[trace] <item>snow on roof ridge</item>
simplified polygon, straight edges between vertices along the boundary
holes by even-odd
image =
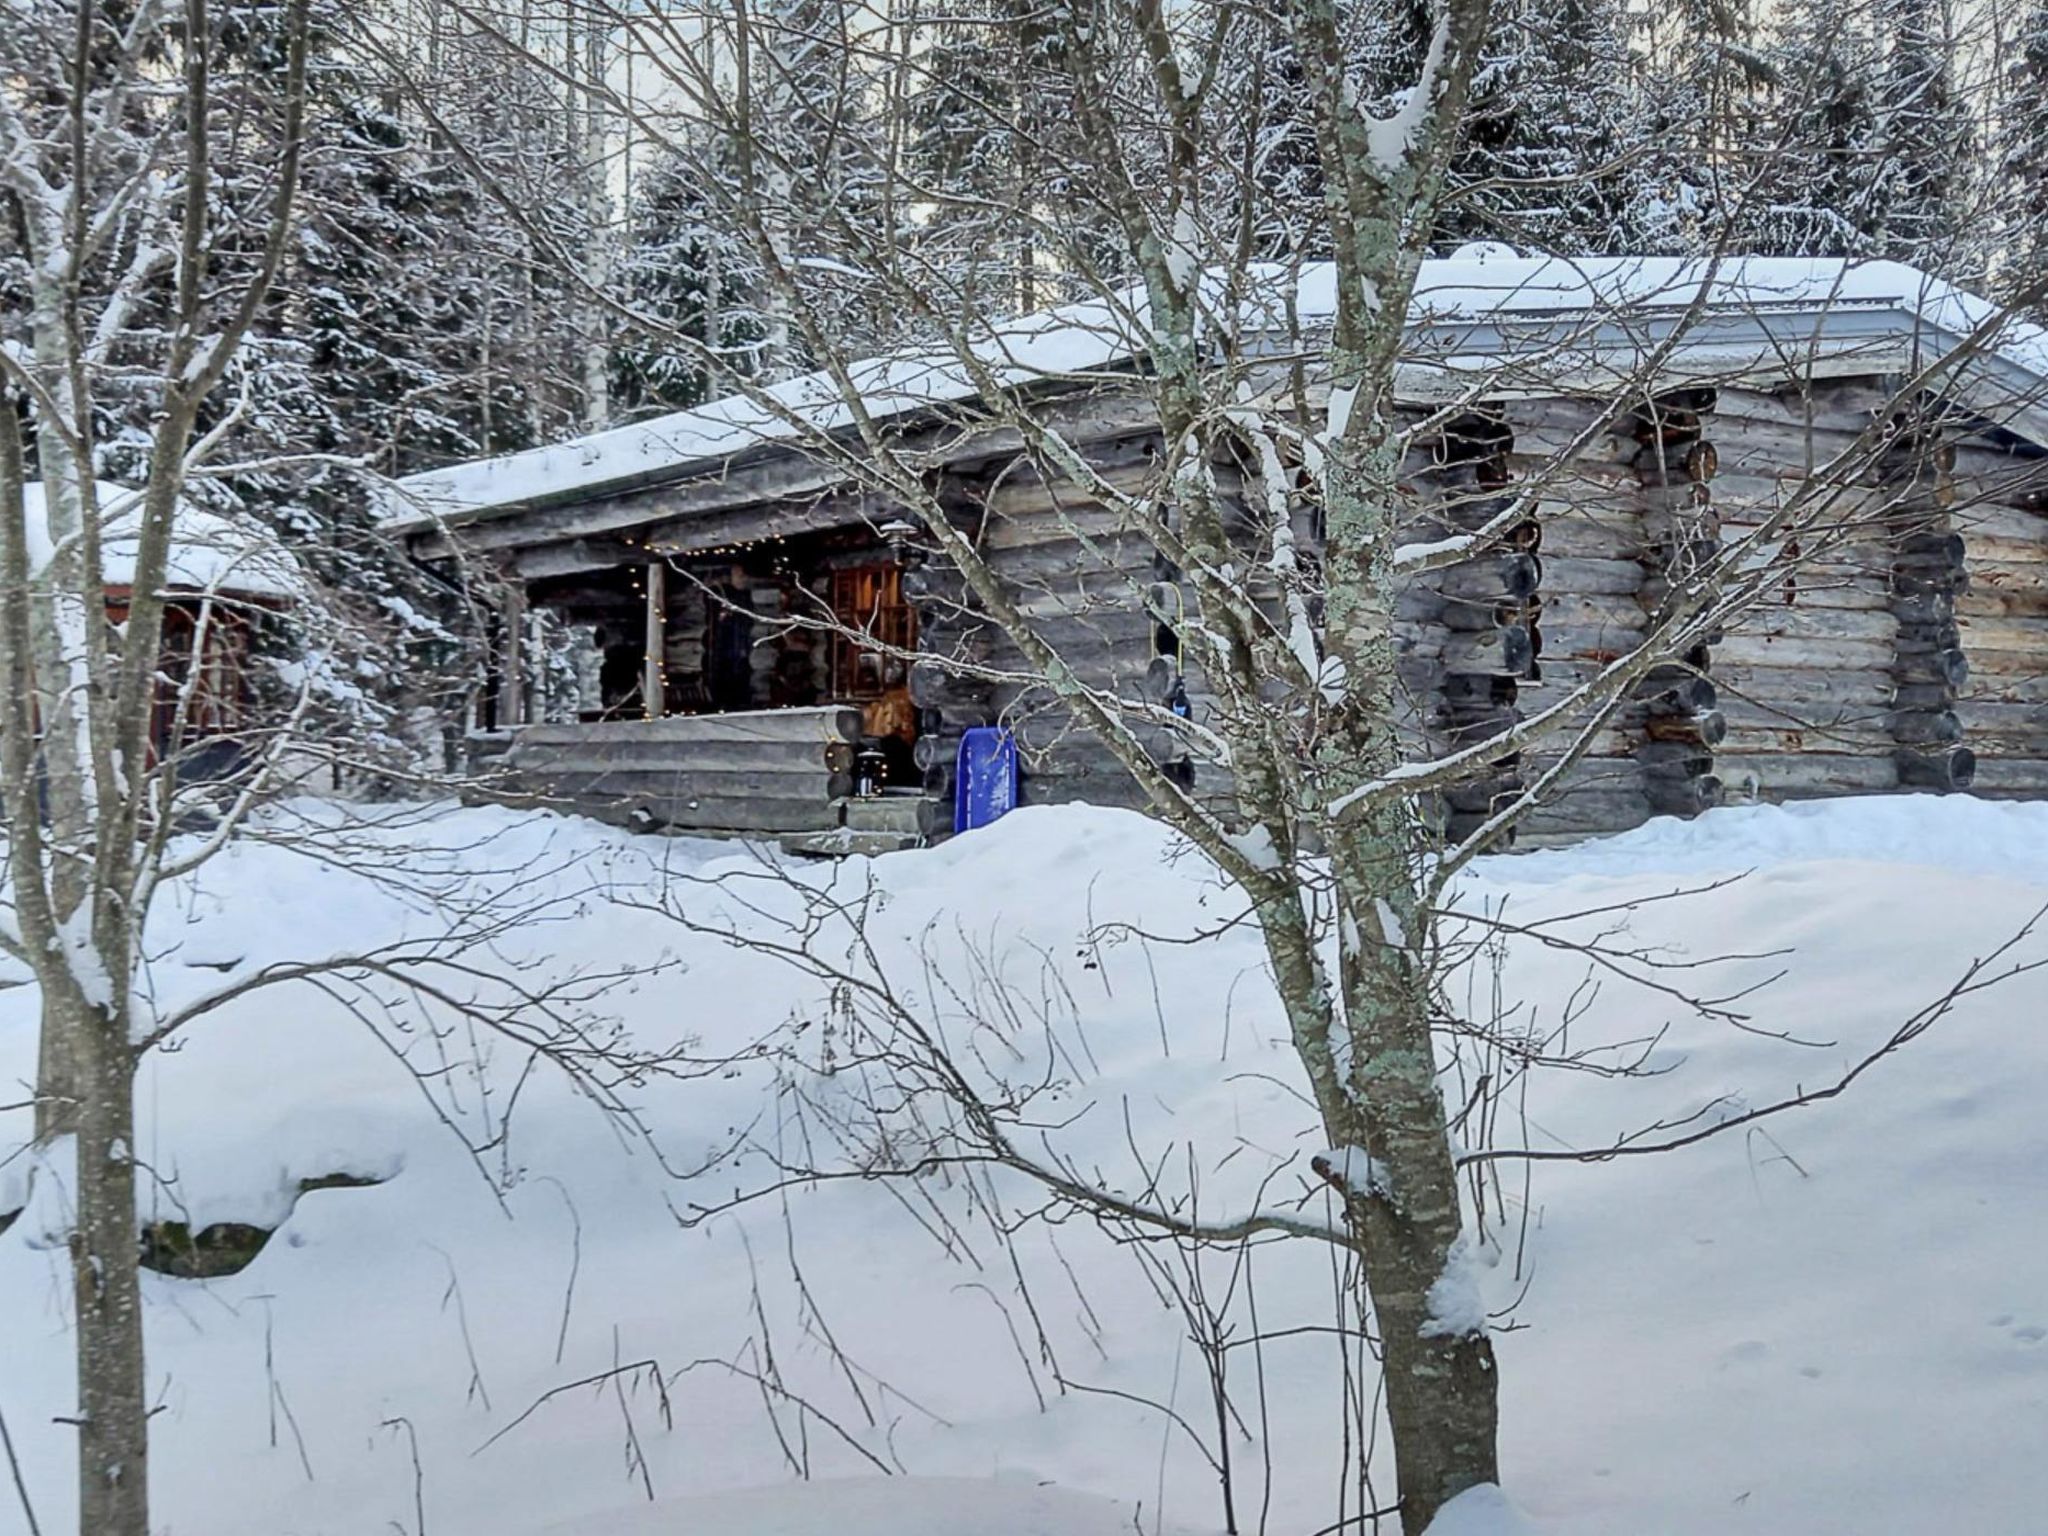
[[[2000,317],[1996,306],[1902,262],[1834,257],[1573,257],[1518,254],[1503,246],[1479,245],[1423,262],[1411,303],[1410,324],[1444,324],[1500,316],[1563,315],[1612,306],[1640,311],[1685,308],[1707,287],[1714,308],[1806,307],[1894,309],[1952,335],[1967,336]],[[767,405],[745,393],[551,445],[407,476],[386,493],[386,528],[426,528],[437,522],[564,497],[727,459],[810,430],[836,431],[855,423],[830,372],[820,371],[766,387]],[[1000,325],[975,349],[1003,388],[1091,376],[1141,351],[1147,319],[1143,290],[1048,309]],[[951,353],[905,352],[860,359],[847,366],[868,415],[877,419],[973,398],[981,391],[969,370]],[[2048,330],[2011,319],[2002,325],[1997,353],[2037,379],[2048,379]],[[1303,265],[1293,287],[1296,315],[1305,321],[1327,317],[1335,309],[1335,266],[1325,262]],[[1290,277],[1286,267],[1264,263],[1251,271],[1255,290],[1240,302],[1245,324],[1276,313]]]

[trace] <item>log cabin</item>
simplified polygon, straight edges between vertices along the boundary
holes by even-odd
[[[244,757],[247,733],[258,724],[250,678],[252,645],[265,618],[295,606],[305,594],[303,570],[271,533],[248,519],[220,515],[182,500],[176,507],[163,591],[165,600],[158,668],[159,692],[152,716],[149,744],[153,762],[175,757],[181,778],[220,778],[234,772]],[[100,480],[101,577],[108,623],[125,625],[132,602],[139,542],[138,491]],[[34,480],[23,485],[23,512],[32,562],[43,566],[53,554],[43,487]]]
[[[1525,845],[1570,840],[1730,802],[1914,790],[2022,796],[2048,793],[2048,335],[1907,266],[1812,258],[1561,260],[1478,247],[1424,264],[1395,385],[1408,425],[1406,541],[1454,538],[1527,504],[1509,537],[1404,589],[1396,617],[1408,736],[1419,754],[1482,738],[1634,648],[1684,571],[1735,548],[1772,563],[1773,581],[1723,633],[1653,673],[1519,828]],[[841,392],[816,375],[556,446],[418,475],[398,484],[385,519],[419,557],[486,579],[505,622],[500,685],[472,722],[496,790],[676,831],[779,836],[813,848],[895,845],[953,830],[960,742],[975,727],[1008,727],[1022,750],[1020,803],[1136,803],[1128,775],[1039,688],[992,679],[1021,658],[929,551],[910,510],[874,493],[823,445],[857,441]],[[1072,483],[1037,473],[986,397],[991,388],[1026,396],[1119,489],[1155,486],[1161,442],[1144,386],[1143,303],[1076,305],[999,328],[968,370],[954,357],[870,359],[851,368],[864,407],[1084,681],[1202,717],[1210,702],[1175,629],[1185,598],[1172,565]],[[1328,410],[1313,343],[1334,296],[1328,267],[1270,275],[1272,315],[1243,323],[1244,390],[1311,415]],[[573,715],[533,720],[519,640],[532,609],[575,625],[589,648],[586,688]],[[1536,750],[1442,797],[1446,829],[1460,833],[1556,760]],[[1801,492],[1827,498],[1804,550],[1742,543]],[[1149,746],[1185,783],[1227,798],[1229,780],[1166,730]]]

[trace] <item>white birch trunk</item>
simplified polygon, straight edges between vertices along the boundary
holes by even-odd
[[[614,231],[610,196],[606,181],[609,152],[603,103],[606,98],[606,34],[595,16],[570,27],[571,73],[586,82],[583,89],[573,91],[568,111],[579,130],[578,155],[585,200],[584,286],[581,301],[583,424],[588,431],[600,430],[609,424],[611,348],[609,310],[601,296],[610,291],[614,264]]]

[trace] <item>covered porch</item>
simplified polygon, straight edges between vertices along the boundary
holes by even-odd
[[[655,529],[606,541],[613,551],[636,557],[596,565],[587,544],[555,557],[578,568],[550,572],[545,557],[506,567],[496,674],[482,734],[491,758],[478,766],[478,788],[496,797],[551,804],[645,829],[780,838],[808,851],[869,850],[913,842],[939,819],[924,799],[909,678],[918,643],[917,613],[904,594],[908,524],[811,526],[709,546]],[[552,691],[536,686],[544,659],[531,655],[538,613],[570,644],[545,658],[557,676]]]

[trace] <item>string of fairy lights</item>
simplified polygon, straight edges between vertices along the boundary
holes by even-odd
[[[630,591],[648,611],[648,641],[653,641],[659,622],[664,643],[646,646],[647,683],[643,704],[649,719],[665,715],[669,684],[666,611],[656,617],[650,573],[657,566],[697,580],[697,574],[677,561],[686,557],[693,566],[727,559],[743,570],[745,557],[767,555],[766,575],[781,582],[801,577],[791,557],[791,544],[816,541],[817,532],[767,535],[757,539],[729,541],[715,545],[682,549],[660,547],[652,533],[637,535],[629,531],[616,535],[616,543],[643,557],[637,562],[628,557],[617,562],[627,573]],[[884,537],[889,554],[900,563],[908,552],[907,541],[916,528],[907,522],[893,520],[873,530]]]

